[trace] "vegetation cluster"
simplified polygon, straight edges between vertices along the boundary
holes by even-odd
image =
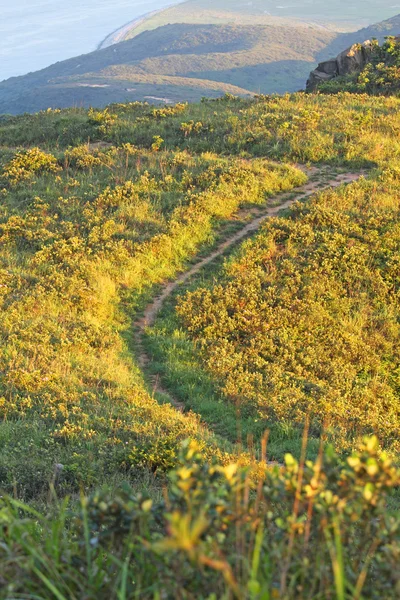
[[[251,599],[269,598],[374,599],[396,599],[400,590],[399,555],[399,521],[387,513],[386,500],[393,487],[399,484],[399,474],[385,455],[379,452],[377,438],[369,438],[344,461],[329,448],[314,462],[295,459],[288,454],[284,470],[274,467],[254,486],[247,472],[233,463],[224,465],[206,460],[194,442],[184,443],[177,468],[170,473],[168,490],[162,500],[135,494],[128,487],[114,495],[104,491],[96,492],[73,508],[64,501],[56,516],[44,516],[12,499],[0,500],[0,595],[5,598],[24,597],[51,600],[130,598]]]
[[[399,218],[399,98],[341,93],[337,95],[289,95],[248,100],[231,96],[198,104],[155,107],[134,102],[97,109],[52,110],[0,120],[0,598],[108,598],[244,598],[396,599],[399,592],[398,453]],[[168,349],[157,349],[166,371],[179,341],[187,342],[182,372],[196,362],[187,399],[198,397],[196,411],[181,412],[153,391],[140,367],[132,324],[163,281],[175,277],[196,254],[211,247],[215,240],[281,191],[289,192],[308,179],[296,163],[323,165],[329,172],[365,170],[365,179],[340,190],[325,192],[265,225],[259,236],[247,243],[210,284],[180,301]],[[218,412],[247,411],[249,436],[236,445],[237,431],[222,436],[217,423],[202,416],[208,399],[197,390],[206,375],[219,391]],[[306,434],[296,457],[287,456],[284,465],[269,466],[260,430],[270,427],[273,448],[284,442],[288,423]],[[326,441],[327,433],[340,448],[338,456]],[[242,284],[245,302],[239,297],[233,274]],[[307,433],[313,438],[311,454],[307,446]],[[373,430],[378,437],[361,438]]]
[[[163,139],[154,135],[149,151],[124,142],[121,146],[80,144],[52,154],[37,147],[12,152],[3,164],[0,236],[1,258],[1,386],[0,391],[1,439],[0,481],[4,491],[16,490],[18,497],[33,498],[46,491],[55,463],[64,465],[58,482],[64,492],[77,491],[138,467],[165,469],[173,465],[181,439],[190,437],[207,440],[196,415],[184,416],[170,408],[159,406],[146,391],[129,349],[130,317],[155,284],[172,275],[211,237],[217,220],[228,219],[242,203],[264,203],[269,195],[302,182],[306,176],[292,167],[274,165],[268,161],[218,157],[211,153],[194,156],[185,151],[162,151]],[[102,135],[117,124],[117,114],[107,111],[88,111],[87,123]],[[175,108],[151,109],[154,122],[187,109],[179,105]],[[59,113],[48,113],[48,118],[63,118]],[[23,458],[27,451],[31,455],[28,464]]]
[[[388,36],[384,44],[380,45],[377,40],[373,40],[373,47],[370,61],[360,73],[337,78],[329,82],[322,84],[318,89],[323,93],[335,93],[339,90],[344,90],[355,93],[366,93],[374,95],[399,95],[400,91],[400,38]]]
[[[220,383],[224,394],[239,410],[253,408],[257,419],[303,424],[307,414],[311,415],[313,426],[318,431],[332,425],[340,445],[354,445],[354,439],[367,432],[376,432],[383,445],[399,452],[400,430],[398,352],[400,338],[399,317],[400,266],[398,251],[400,244],[398,221],[399,205],[396,193],[398,183],[397,176],[391,186],[387,177],[384,184],[362,181],[341,192],[322,192],[314,201],[296,205],[288,217],[268,220],[255,240],[248,243],[234,260],[227,264],[224,279],[212,288],[200,288],[184,297],[178,309],[187,330],[202,347],[207,366]]]

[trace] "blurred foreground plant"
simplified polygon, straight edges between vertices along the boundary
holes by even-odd
[[[184,442],[179,465],[170,475],[170,483],[161,502],[136,494],[127,488],[115,494],[104,491],[82,498],[79,508],[62,504],[56,516],[44,517],[10,498],[3,498],[0,511],[0,598],[23,597],[52,599],[105,598],[237,598],[241,599],[298,598],[328,599],[397,598],[400,591],[399,559],[400,555],[399,520],[387,512],[388,494],[399,485],[399,473],[385,454],[380,452],[377,438],[367,438],[359,450],[343,461],[328,447],[315,462],[297,461],[288,454],[285,466],[268,470],[263,478],[255,480],[250,470],[236,465],[206,464],[195,442]]]

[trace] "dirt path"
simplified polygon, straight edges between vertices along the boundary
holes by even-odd
[[[138,361],[141,368],[144,372],[152,360],[143,347],[142,340],[146,327],[151,326],[155,323],[156,318],[164,303],[178,287],[185,283],[202,269],[252,233],[258,230],[265,219],[275,216],[282,210],[289,207],[298,200],[307,198],[320,191],[357,181],[364,173],[343,173],[327,180],[326,170],[313,167],[309,169],[303,169],[313,180],[301,187],[292,190],[286,193],[282,193],[268,200],[270,206],[246,211],[243,209],[238,212],[237,217],[252,215],[252,219],[238,231],[219,244],[217,248],[206,257],[201,259],[175,279],[164,284],[162,291],[146,308],[143,315],[136,323],[136,342],[138,350]],[[158,392],[166,396],[174,407],[181,411],[185,410],[184,405],[174,397],[166,390],[161,387],[158,376],[151,376],[150,380],[153,386],[153,393]]]

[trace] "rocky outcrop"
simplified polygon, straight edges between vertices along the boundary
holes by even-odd
[[[368,40],[361,44],[355,44],[338,55],[336,58],[320,63],[316,69],[311,72],[306,87],[307,91],[315,91],[320,84],[331,80],[339,76],[343,76],[361,72],[370,60],[373,47],[372,42]]]

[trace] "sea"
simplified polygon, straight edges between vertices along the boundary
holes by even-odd
[[[56,62],[95,50],[102,41],[113,31],[147,13],[177,3],[172,0],[6,0],[0,0],[0,81],[6,79],[44,68]]]

